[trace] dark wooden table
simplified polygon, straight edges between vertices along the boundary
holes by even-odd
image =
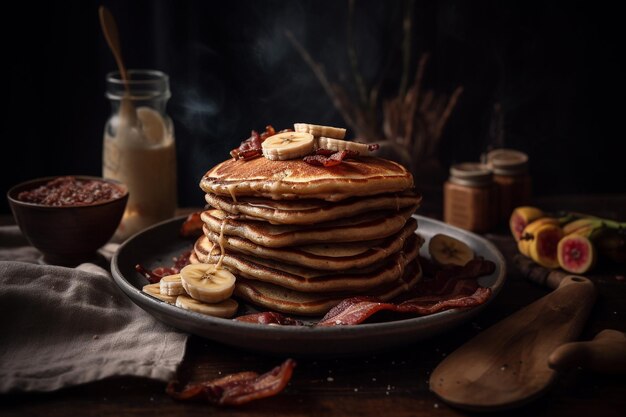
[[[428,382],[430,373],[444,357],[476,334],[529,303],[547,294],[549,290],[527,282],[510,262],[517,250],[505,227],[485,236],[498,246],[508,261],[508,279],[502,292],[476,319],[438,337],[395,350],[358,357],[335,359],[297,358],[297,367],[291,382],[285,391],[275,397],[255,402],[239,408],[218,408],[204,404],[179,403],[167,397],[163,383],[137,378],[116,378],[49,393],[0,395],[0,415],[91,416],[181,416],[185,415],[274,416],[446,416],[471,414],[448,406],[430,392]],[[623,416],[626,411],[626,375],[614,376],[596,374],[578,369],[562,375],[545,395],[531,403],[505,414],[515,416]],[[267,371],[285,358],[260,355],[250,351],[243,351],[193,336],[189,340],[186,356],[179,372],[181,381],[198,381],[216,378],[226,374],[246,370]],[[626,331],[626,281],[619,279],[626,271],[603,267],[590,277],[597,285],[599,297],[581,339],[589,339],[602,329],[609,328]],[[612,196],[562,196],[537,200],[536,204],[545,209],[568,209],[617,218],[626,219],[626,195]],[[438,213],[422,213],[436,217]]]

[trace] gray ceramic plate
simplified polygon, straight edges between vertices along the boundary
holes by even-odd
[[[439,334],[474,317],[487,303],[476,308],[448,310],[428,316],[409,318],[395,321],[347,326],[317,328],[311,327],[269,326],[243,323],[227,319],[215,318],[184,310],[156,299],[142,292],[141,288],[148,282],[133,268],[139,263],[149,268],[171,264],[172,258],[190,249],[193,242],[179,237],[179,229],[185,217],[180,217],[154,226],[132,237],[119,247],[111,262],[113,277],[118,286],[139,306],[160,320],[181,330],[227,344],[264,353],[302,355],[342,355],[377,351],[395,347]],[[418,233],[427,240],[422,249],[422,255],[427,256],[428,239],[436,233],[444,233],[460,239],[469,244],[477,254],[495,262],[496,268],[494,274],[479,278],[480,285],[491,287],[493,294],[489,301],[497,296],[504,282],[506,274],[504,257],[495,246],[480,236],[425,217],[415,216],[418,221]],[[253,307],[243,304],[241,313],[254,312]]]

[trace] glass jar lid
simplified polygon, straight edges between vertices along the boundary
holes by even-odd
[[[478,163],[468,162],[456,164],[451,166],[450,171],[450,181],[458,185],[471,186],[482,186],[489,185],[492,181],[493,177],[493,173],[486,165]]]
[[[491,151],[487,154],[487,164],[496,175],[517,175],[525,173],[527,170],[528,157],[525,153],[515,150],[514,149],[502,149],[498,149]]]

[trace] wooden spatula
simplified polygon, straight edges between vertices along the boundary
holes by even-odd
[[[548,357],[559,346],[577,339],[580,334],[595,300],[596,292],[593,283],[585,277],[569,276],[562,280],[556,290],[482,332],[448,356],[434,371],[430,379],[430,388],[443,400],[453,406],[473,410],[497,410],[518,406],[542,394],[556,378],[556,371],[548,366]]]

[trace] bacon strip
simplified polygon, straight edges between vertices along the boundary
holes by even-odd
[[[321,321],[317,323],[317,326],[328,326],[354,324],[360,324],[375,313],[384,310],[393,310],[396,306],[373,297],[362,297],[354,297],[342,300],[338,305],[333,308],[323,317]]]
[[[257,313],[240,316],[234,319],[234,320],[243,322],[261,324],[269,324],[284,325],[301,326],[305,324],[302,321],[291,318],[283,315],[283,314],[275,312],[264,312],[260,313]]]
[[[181,391],[177,391],[178,382],[173,381],[168,384],[166,393],[176,400],[199,400],[204,399],[210,403],[218,405],[241,405],[256,400],[276,395],[282,391],[291,379],[296,362],[292,359],[287,359],[279,366],[262,375],[252,372],[242,372],[214,380],[185,386]]]
[[[135,270],[141,274],[151,283],[158,283],[163,277],[179,273],[181,269],[190,263],[191,250],[182,253],[179,257],[173,257],[173,266],[163,266],[157,267],[151,270],[140,264],[135,264]]]
[[[330,151],[325,149],[318,149],[315,155],[311,155],[303,157],[303,161],[311,165],[318,166],[330,167],[338,165],[345,159],[349,158],[353,158],[359,155],[359,153],[354,151],[346,150],[341,151],[332,153],[328,157],[326,154]]]
[[[201,211],[197,211],[189,214],[183,223],[179,232],[182,237],[191,238],[196,238],[202,235],[202,229],[203,223],[201,219]]]
[[[464,308],[473,307],[482,304],[487,301],[491,294],[491,289],[482,287],[478,287],[471,295],[458,295],[453,298],[446,296],[428,296],[421,298],[412,299],[399,304],[387,303],[377,299],[371,299],[367,297],[355,297],[344,300],[338,305],[327,313],[321,321],[316,324],[320,326],[353,325],[362,323],[376,313],[384,310],[402,313],[409,313],[419,315],[427,315],[453,308]],[[465,281],[458,281],[461,287],[465,285]]]
[[[267,125],[264,132],[260,134],[253,129],[249,138],[241,142],[240,146],[230,151],[230,155],[235,159],[239,159],[248,160],[256,157],[262,155],[262,142],[269,137],[276,134],[275,130],[271,125]]]
[[[146,268],[140,264],[135,265],[135,270],[145,277],[151,284],[157,283],[165,276],[170,275],[175,273],[172,268],[160,267],[156,268],[152,270]]]
[[[368,297],[355,297],[344,300],[328,312],[317,325],[319,326],[350,325],[362,323],[376,313],[383,310],[420,315],[427,315],[453,308],[470,308],[485,303],[491,295],[491,289],[480,287],[475,278],[493,273],[495,269],[495,263],[482,259],[475,259],[462,266],[447,267],[436,271],[434,279],[421,281],[409,292],[416,295],[400,303],[390,303]]]
[[[436,272],[435,277],[437,279],[471,279],[492,274],[495,270],[495,263],[491,261],[480,259],[474,259],[470,261],[464,266],[452,266],[441,269]]]

